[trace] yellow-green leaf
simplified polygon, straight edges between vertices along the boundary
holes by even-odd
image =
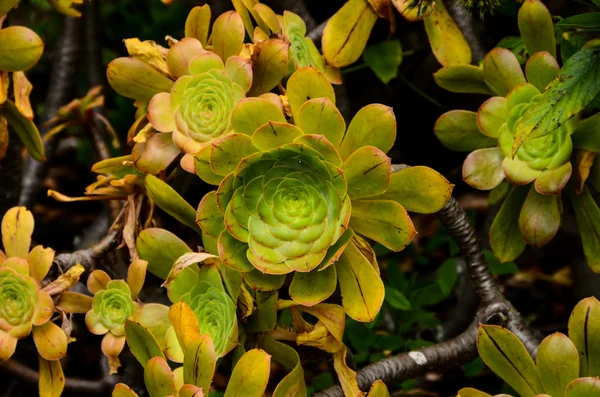
[[[576,305],[571,314],[568,324],[568,334],[570,339],[576,347],[579,354],[579,361],[580,365],[579,376],[593,376],[600,373],[600,335],[598,331],[600,328],[600,303],[595,297],[591,297],[582,300]]]
[[[304,373],[299,356],[295,349],[285,344],[280,342],[269,336],[265,335],[262,340],[262,346],[268,354],[270,354],[274,360],[281,364],[289,373],[282,379],[273,392],[273,397],[305,397],[307,394],[306,384],[304,378]]]
[[[424,18],[424,24],[431,47],[432,51],[439,63],[445,66],[463,64],[467,65],[471,63],[471,50],[461,31],[444,6],[442,1],[435,2],[435,7],[430,15]]]
[[[21,141],[33,159],[40,161],[46,161],[45,154],[44,145],[36,125],[30,120],[22,115],[15,104],[11,100],[6,100],[0,109],[0,117],[4,117],[8,123],[18,135]]]
[[[253,54],[254,68],[252,85],[248,93],[249,96],[256,96],[270,91],[278,84],[288,71],[288,56],[289,44],[280,39],[272,38],[259,43],[255,47],[255,51]]]
[[[298,115],[296,122],[299,128],[306,134],[323,135],[334,147],[339,147],[346,130],[346,124],[343,117],[337,108],[329,98],[326,97],[322,98],[318,98],[307,101],[299,108]]]
[[[185,23],[185,37],[198,39],[203,46],[206,46],[210,27],[211,11],[209,4],[205,4],[202,6],[196,6],[189,13]]]
[[[556,43],[554,29],[554,25],[551,14],[542,1],[538,0],[525,0],[518,13],[518,24],[520,32],[528,52],[532,55],[542,51],[547,51],[552,57],[556,58]]]
[[[382,194],[387,190],[390,183],[391,167],[391,159],[385,155],[382,151],[372,146],[364,146],[355,151],[347,158],[342,167],[348,186],[347,191],[350,198],[354,199],[370,197]]]
[[[162,397],[177,396],[177,391],[175,378],[169,366],[162,357],[155,357],[148,361],[145,367],[144,376],[144,380],[148,393],[150,397]]]
[[[497,140],[485,136],[481,131],[477,123],[477,113],[464,110],[452,110],[441,115],[436,122],[434,126],[434,132],[439,141],[446,147],[451,150],[465,152],[471,152],[478,149],[496,146]]]
[[[10,26],[0,30],[0,70],[4,70],[12,72],[27,70],[36,64],[42,55],[44,44],[39,36],[29,28],[21,26]]]
[[[513,186],[493,222],[490,231],[490,245],[495,255],[501,263],[509,262],[514,260],[519,257],[525,248],[526,244],[520,234],[519,227],[519,215],[523,204],[527,195],[528,190],[526,186]]]
[[[180,239],[174,234],[164,229],[156,228],[149,228],[141,231],[136,241],[136,248],[141,259],[148,261],[148,271],[149,271],[162,279],[166,279],[175,261],[184,254],[191,251],[185,242]]]
[[[353,118],[344,137],[339,150],[342,159],[345,160],[353,153],[360,148],[366,146],[374,146],[386,154],[392,147],[396,138],[396,119],[392,108],[381,104],[370,104],[360,109]]]
[[[584,188],[581,194],[577,195],[572,192],[569,192],[575,211],[578,225],[582,241],[584,253],[589,267],[595,272],[600,272],[600,209],[587,188]]]
[[[152,358],[157,357],[164,359],[164,356],[159,344],[149,330],[145,327],[131,320],[127,320],[125,326],[125,334],[128,346],[131,352],[145,369],[146,365]]]
[[[40,397],[60,397],[63,391],[65,383],[65,379],[61,365],[59,360],[49,361],[38,355],[39,371],[39,381],[38,388]]]
[[[327,24],[323,32],[322,43],[323,54],[328,64],[337,67],[343,67],[352,64],[359,58],[363,51],[370,36],[371,31],[377,19],[377,15],[367,0],[350,0],[337,12],[333,15]]]
[[[199,233],[201,233],[201,229],[196,223],[196,212],[192,206],[188,203],[171,187],[160,179],[152,175],[147,175],[145,181],[145,185],[148,196],[156,205],[168,214],[172,216],[180,222]]]
[[[565,392],[565,397],[600,397],[600,380],[596,377],[587,377],[585,378],[580,378],[575,380],[569,384]]]
[[[58,360],[65,357],[67,349],[67,337],[64,331],[58,326],[51,321],[49,321],[40,326],[34,326],[32,332],[35,345],[41,357],[47,360],[52,361]]]
[[[252,136],[257,129],[270,121],[285,123],[286,121],[282,112],[274,103],[262,98],[245,98],[238,102],[234,110],[232,117],[232,123],[234,131],[241,134]]]
[[[562,202],[560,196],[554,195],[545,195],[538,193],[533,185],[532,185],[520,213],[519,220],[519,229],[525,241],[529,244],[536,247],[540,247],[548,243],[558,231],[561,223],[562,209]]]
[[[477,342],[478,350],[483,361],[499,376],[519,393],[521,397],[533,397],[544,392],[535,364],[525,347],[519,339],[509,331],[499,326],[481,325],[479,331]]]
[[[333,88],[325,76],[316,69],[310,66],[299,69],[291,75],[287,83],[287,95],[294,120],[299,121],[299,110],[304,103],[312,99],[319,98],[327,98],[335,105],[335,94]]]
[[[28,258],[30,243],[31,245],[31,238],[34,228],[34,219],[32,214],[24,207],[13,207],[4,214],[1,227],[3,246],[7,257],[19,257],[24,259]]]
[[[568,337],[560,333],[554,333],[543,340],[538,349],[536,360],[539,374],[546,393],[553,396],[561,396],[569,383],[579,377],[579,355],[575,346]]]
[[[337,280],[335,266],[330,266],[323,270],[314,270],[306,273],[296,272],[289,287],[289,293],[291,298],[298,303],[307,306],[312,306],[325,300],[332,295],[336,288]]]
[[[191,341],[188,345],[185,351],[183,368],[184,380],[185,384],[192,384],[208,391],[210,387],[216,366],[216,357],[213,343],[209,335],[201,335],[200,337]]]
[[[270,364],[271,356],[264,351],[259,349],[252,349],[243,355],[236,364],[233,370],[225,392],[224,397],[236,397],[240,396],[249,397],[263,397],[269,379],[270,371]]]
[[[122,383],[118,383],[115,387],[112,393],[112,397],[138,397],[138,396],[131,388],[126,385]]]
[[[379,380],[378,380],[373,383],[368,393],[368,397],[389,397],[390,395],[388,390],[387,387],[383,381]]]
[[[481,67],[467,64],[457,64],[443,67],[434,74],[434,80],[440,87],[452,92],[459,93],[474,93],[488,95],[494,95],[485,82],[483,70]]]
[[[231,11],[227,11],[219,16],[215,21],[213,25],[213,30],[211,36],[213,50],[223,61],[227,60],[230,56],[239,55],[242,48],[245,34],[243,21],[241,17],[237,12]]]
[[[200,337],[200,331],[197,318],[191,308],[183,302],[179,302],[173,305],[169,311],[169,317],[172,323],[180,345],[185,351],[192,342]]]
[[[107,74],[108,81],[112,88],[119,94],[128,98],[139,100],[147,103],[156,94],[163,92],[169,92],[174,83],[173,81],[153,68],[149,65],[135,58],[122,57],[114,60],[108,65]]]
[[[489,88],[497,95],[505,97],[516,85],[527,83],[519,62],[513,53],[509,50],[502,48],[495,48],[488,53],[484,59],[483,63],[484,79]]]

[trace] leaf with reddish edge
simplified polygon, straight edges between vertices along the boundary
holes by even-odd
[[[122,383],[118,383],[115,387],[112,393],[112,397],[139,397],[131,388],[126,385]]]
[[[509,157],[505,157],[502,163],[502,167],[505,175],[507,179],[511,182],[516,185],[524,185],[528,184],[536,179],[541,174],[541,170],[535,170],[531,168],[524,162],[516,158],[512,159]]]
[[[185,351],[183,370],[184,380],[185,384],[191,384],[199,387],[205,390],[209,390],[215,370],[217,358],[211,338],[207,335],[200,335],[200,337],[190,342]]]
[[[488,95],[493,95],[493,93],[484,81],[483,69],[481,67],[472,65],[457,64],[443,67],[434,73],[434,79],[437,85],[446,90],[457,93],[472,93]]]
[[[324,75],[315,68],[310,66],[297,69],[290,77],[287,83],[287,94],[292,115],[297,124],[299,121],[299,113],[300,109],[304,104],[312,99],[319,98],[328,98],[335,105],[335,93],[332,86]]]
[[[144,380],[148,393],[150,397],[168,397],[177,395],[177,390],[174,375],[166,361],[161,357],[154,357],[146,363],[144,374]]]
[[[147,328],[134,321],[126,320],[125,327],[125,335],[127,343],[131,352],[136,358],[141,365],[145,368],[147,364],[152,358],[156,357],[165,358],[159,344]]]
[[[262,397],[266,389],[270,374],[270,366],[271,356],[264,351],[259,349],[252,349],[244,354],[239,360],[233,369],[230,379],[225,392],[224,397],[236,397],[240,396],[251,397]]]
[[[365,146],[374,146],[386,154],[392,147],[396,138],[396,129],[397,125],[395,116],[392,108],[381,104],[370,104],[360,109],[353,118],[347,130],[339,149],[339,153],[344,161],[357,150]]]
[[[465,159],[462,170],[463,180],[471,186],[481,190],[490,190],[496,187],[503,181],[505,176],[502,165],[505,157],[499,148],[495,147],[494,148],[480,149],[473,152]]]
[[[189,13],[185,23],[185,34],[186,38],[196,38],[204,46],[207,44],[211,18],[211,10],[209,4],[205,4],[202,6],[196,6]]]
[[[337,108],[329,98],[326,97],[322,98],[317,98],[307,101],[299,108],[298,115],[296,122],[297,126],[306,134],[320,135],[325,137],[333,146],[338,147],[343,139],[346,129],[346,124],[343,117]]]
[[[171,133],[152,134],[145,142],[140,142],[136,143],[132,151],[132,160],[135,167],[140,171],[147,174],[157,175],[168,167],[177,157],[180,153],[179,148],[173,144]]]
[[[169,318],[170,318],[178,340],[181,347],[185,350],[192,342],[200,337],[200,331],[197,318],[191,308],[183,302],[179,302],[174,304],[169,311]]]
[[[365,146],[356,150],[347,158],[342,167],[347,183],[347,190],[349,198],[354,199],[370,197],[382,194],[386,191],[390,183],[391,167],[391,159],[380,150],[372,146]]]
[[[482,134],[492,138],[498,138],[499,134],[500,128],[507,120],[508,116],[506,106],[506,99],[502,97],[492,97],[482,104],[477,113],[477,123]]]
[[[547,8],[541,0],[526,0],[521,7],[518,14],[518,24],[520,33],[529,54],[533,55],[542,51],[548,52],[552,57],[556,58],[556,41],[552,16]]]
[[[540,193],[546,195],[558,195],[564,189],[572,174],[572,166],[571,162],[567,162],[562,166],[552,170],[546,170],[542,171],[535,181],[535,189]]]
[[[552,395],[561,396],[569,383],[579,377],[579,354],[576,347],[566,335],[557,332],[545,338],[541,343],[537,351],[536,359],[539,375],[545,391]]]
[[[141,231],[136,241],[136,245],[140,258],[148,261],[148,271],[163,279],[167,277],[172,266],[175,261],[184,254],[191,251],[185,242],[180,239],[174,234],[164,229],[156,228],[148,228]]]
[[[230,56],[239,55],[242,48],[245,35],[243,20],[237,12],[229,11],[220,15],[215,21],[213,25],[211,37],[214,52],[223,60],[227,60]]]
[[[530,57],[525,66],[525,70],[528,82],[534,85],[542,93],[548,85],[556,76],[560,71],[560,67],[554,56],[544,50],[543,52],[539,52]]]
[[[112,88],[122,96],[144,102],[148,102],[155,95],[161,92],[169,92],[173,85],[173,81],[142,61],[134,58],[122,57],[114,60],[108,65],[107,74],[108,81]]]
[[[29,250],[31,243],[31,237],[34,227],[34,219],[32,213],[24,207],[13,207],[6,212],[2,219],[1,228],[2,240],[5,252],[7,257],[17,257],[27,259],[29,254]]]
[[[270,91],[278,84],[288,71],[288,54],[289,44],[279,39],[269,39],[256,45],[252,58],[254,68],[252,85],[248,93],[249,96],[256,96]]]
[[[289,290],[290,297],[296,302],[309,307],[324,301],[332,295],[336,288],[337,284],[337,276],[335,266],[330,266],[322,270],[315,270],[306,273],[296,272],[290,285]]]
[[[505,96],[517,85],[527,83],[520,65],[514,54],[510,50],[502,48],[495,48],[487,54],[483,62],[484,78],[489,87],[496,95]]]
[[[496,146],[497,141],[484,135],[477,123],[477,113],[464,110],[452,110],[441,115],[437,120],[434,126],[434,132],[441,143],[450,150],[464,152],[471,152],[478,149]]]
[[[536,247],[540,247],[548,243],[555,235],[560,227],[562,214],[562,202],[560,196],[543,195],[537,192],[532,185],[521,210],[519,217],[519,229],[525,241],[529,244]]]

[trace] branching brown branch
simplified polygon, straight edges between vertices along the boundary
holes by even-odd
[[[465,364],[477,356],[476,338],[479,324],[491,323],[504,325],[521,339],[531,354],[535,355],[539,343],[510,302],[502,295],[499,284],[486,264],[476,233],[466,214],[454,198],[451,198],[438,215],[441,221],[459,245],[466,264],[467,270],[480,301],[480,308],[476,317],[467,330],[455,338],[415,351],[402,354],[373,363],[358,371],[357,376],[359,387],[363,390],[368,390],[372,383],[380,379],[387,383],[399,381],[420,376],[431,370],[442,370]],[[317,393],[313,397],[343,397],[341,386],[335,386]],[[409,167],[403,165],[393,165],[393,173]]]

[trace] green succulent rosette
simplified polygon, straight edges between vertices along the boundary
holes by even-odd
[[[189,14],[186,23],[186,37],[173,43],[168,49],[149,41],[141,42],[137,39],[125,40],[130,57],[118,58],[109,64],[107,74],[110,85],[121,95],[136,100],[135,104],[138,108],[137,119],[130,131],[130,138],[137,142],[133,150],[133,162],[140,171],[155,174],[168,166],[180,152],[175,147],[187,154],[195,154],[212,140],[226,135],[231,132],[231,113],[236,102],[245,96],[253,83],[253,69],[250,60],[239,56],[244,44],[244,29],[241,17],[236,12],[228,12],[216,18],[209,41],[210,8],[197,6]],[[185,168],[191,158],[187,156],[181,163]],[[172,144],[168,138],[172,137]]]
[[[584,186],[585,180],[579,158],[584,151],[596,151],[598,146],[589,144],[589,126],[596,122],[595,116],[581,122],[579,111],[561,108],[572,105],[556,102],[561,98],[577,94],[562,88],[575,75],[589,54],[581,53],[570,58],[561,69],[556,59],[556,44],[551,15],[542,2],[535,0],[524,3],[519,12],[519,27],[527,52],[531,55],[522,69],[514,53],[505,48],[495,48],[486,55],[481,66],[459,65],[444,67],[434,75],[437,84],[450,91],[491,95],[476,111],[454,110],[445,113],[437,121],[434,128],[436,135],[443,145],[455,151],[469,152],[462,169],[463,180],[475,189],[491,191],[490,198],[492,202],[504,202],[490,230],[490,242],[495,255],[503,262],[515,260],[528,244],[539,248],[551,241],[562,223],[562,193],[569,183],[574,187],[567,189],[577,208],[588,207],[591,212],[577,211],[581,235],[595,234],[597,222],[592,220],[600,210]],[[598,244],[583,236],[584,249],[589,265],[594,269],[600,270],[600,258],[594,247]],[[531,124],[537,114],[542,114],[549,122]],[[524,132],[527,125],[533,125],[526,137]],[[572,115],[563,119],[559,117],[563,113]],[[552,114],[554,105],[559,109]]]
[[[234,134],[213,143],[211,150],[196,159],[196,172],[206,182],[220,185],[217,190],[206,195],[199,205],[197,221],[202,229],[205,248],[217,252],[225,265],[242,272],[246,282],[260,290],[274,290],[281,286],[286,274],[294,273],[289,295],[302,305],[312,306],[329,298],[339,281],[346,313],[360,321],[371,321],[381,307],[384,292],[373,251],[364,238],[370,239],[398,252],[410,243],[416,232],[406,210],[435,213],[449,198],[452,186],[440,175],[425,167],[407,168],[392,175],[390,159],[385,154],[393,145],[396,133],[396,120],[390,107],[377,104],[361,108],[348,127],[334,104],[335,96],[327,78],[312,66],[298,69],[288,80],[286,97],[294,124],[289,123],[280,104],[265,98],[250,98],[240,101],[234,110],[233,121]],[[421,182],[430,184],[430,191],[421,191],[417,187]]]
[[[46,276],[54,258],[54,253],[52,249],[36,246],[30,251],[31,236],[34,226],[33,215],[23,207],[15,207],[8,210],[1,221],[2,239],[4,251],[0,250],[0,362],[8,359],[14,354],[18,340],[23,339],[32,334],[38,352],[44,360],[55,361],[65,357],[67,348],[67,337],[62,329],[50,320],[55,310],[55,305],[52,296],[56,296],[59,307],[61,303],[59,294],[78,281],[76,276],[74,282],[60,280],[43,288],[40,283]],[[57,288],[56,283],[63,283],[63,288]],[[70,312],[67,308],[61,308]]]
[[[132,299],[130,288],[124,280],[111,280],[106,284],[106,288],[96,292],[93,299],[92,308],[86,315],[86,324],[91,332],[98,335],[103,335],[109,332],[116,336],[120,336],[124,335],[124,329],[126,320],[134,315],[139,307]]]
[[[579,302],[572,311],[568,324],[568,335],[557,332],[546,337],[538,347],[535,362],[519,338],[508,330],[498,326],[488,325],[480,326],[477,345],[480,356],[490,369],[506,382],[516,392],[515,396],[538,396],[595,397],[600,396],[600,384],[597,379],[600,374],[600,342],[596,328],[600,323],[600,303],[593,296]],[[465,388],[458,391],[458,396],[491,397],[491,395],[472,388]]]
[[[232,340],[237,340],[237,329],[236,306],[230,296],[222,289],[205,282],[200,282],[188,293],[181,298],[192,310],[196,316],[201,334],[208,334],[211,338],[214,345],[215,352],[218,357],[222,356],[232,349]]]

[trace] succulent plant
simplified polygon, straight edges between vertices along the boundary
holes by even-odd
[[[178,151],[172,151],[169,136],[180,150],[186,153],[181,163],[184,168],[193,172],[192,156],[215,140],[232,134],[232,112],[238,101],[247,95],[257,95],[273,89],[283,76],[282,66],[287,70],[287,45],[282,40],[268,39],[254,46],[252,52],[244,51],[244,21],[238,12],[230,11],[219,16],[215,21],[209,38],[210,8],[206,5],[193,9],[188,16],[185,27],[185,37],[179,41],[171,40],[169,50],[149,41],[142,42],[137,39],[125,40],[130,57],[116,59],[110,63],[107,72],[109,83],[119,94],[136,100],[135,104],[138,108],[137,119],[130,131],[131,139],[136,143],[134,149],[134,164],[144,173],[156,174],[167,167],[177,157]],[[145,155],[150,158],[159,154],[159,158],[138,163],[135,159]]]
[[[31,237],[34,226],[33,215],[23,207],[13,207],[3,217],[1,227],[4,251],[0,250],[0,362],[9,359],[15,351],[18,340],[24,339],[31,334],[39,355],[41,377],[47,375],[46,369],[50,367],[57,373],[61,370],[60,359],[66,356],[68,336],[62,328],[51,321],[55,311],[70,313],[86,311],[91,303],[88,297],[80,294],[65,291],[76,284],[84,269],[79,265],[74,267],[54,281],[42,287],[42,282],[53,264],[54,254],[53,249],[36,246],[30,252]],[[64,378],[52,382],[62,389]]]
[[[198,223],[203,230],[205,246],[217,247],[224,264],[242,272],[252,284],[261,280],[282,280],[284,274],[296,272],[290,290],[293,299],[302,304],[313,305],[329,297],[339,279],[349,316],[365,321],[372,319],[379,309],[383,298],[383,286],[376,270],[376,260],[369,244],[358,235],[374,240],[395,251],[403,250],[416,233],[403,204],[418,212],[435,212],[444,205],[451,191],[451,185],[440,175],[425,167],[403,170],[391,176],[391,161],[385,154],[393,145],[396,133],[396,121],[391,109],[382,105],[371,105],[360,110],[346,129],[345,122],[334,104],[335,98],[331,85],[321,73],[312,67],[298,69],[288,80],[286,101],[295,124],[288,123],[281,108],[267,99],[251,98],[240,101],[234,111],[233,122],[234,134],[214,142],[209,152],[201,152],[196,158],[196,171],[201,178],[212,184],[220,182],[218,190],[205,196],[198,208]],[[372,288],[368,304],[353,308],[355,288],[364,282]],[[407,189],[417,189],[417,174],[433,188],[428,192],[408,193]],[[419,195],[422,199],[423,207],[417,209],[408,195]],[[354,273],[360,273],[365,279],[356,281]]]
[[[111,373],[115,373],[120,365],[118,357],[125,345],[125,327],[126,321],[134,316],[141,306],[135,299],[142,287],[145,277],[147,262],[143,260],[137,260],[131,264],[129,268],[128,281],[120,280],[111,280],[108,274],[100,270],[93,271],[88,278],[87,287],[94,295],[91,308],[86,314],[85,319],[86,325],[89,331],[97,335],[104,335],[102,342],[102,351],[107,356]]]
[[[471,63],[471,50],[462,33],[446,9],[442,0],[349,0],[328,21],[323,32],[322,41],[322,50],[324,58],[327,64],[338,68],[345,67],[357,61],[365,49],[372,30],[378,18],[389,20],[391,32],[395,31],[395,18],[394,7],[408,22],[423,20],[432,51],[439,63],[445,66],[449,65],[466,64]]]
[[[44,44],[38,35],[30,29],[22,26],[13,26],[2,28],[3,14],[12,8],[15,2],[8,2],[8,4],[0,4],[0,159],[5,155],[8,145],[9,137],[8,128],[9,124],[17,134],[33,158],[40,161],[45,159],[43,143],[36,126],[33,122],[34,114],[29,99],[32,86],[25,75],[24,71],[34,66],[42,55]],[[10,95],[9,87],[12,79],[13,95]]]
[[[573,310],[568,325],[568,336],[561,333],[555,333],[545,338],[538,348],[535,362],[519,339],[509,331],[499,326],[485,325],[480,326],[477,344],[478,350],[484,362],[522,397],[536,396],[595,397],[600,396],[600,385],[597,380],[600,373],[600,343],[596,329],[600,320],[600,302],[593,297],[581,300]],[[491,397],[490,395],[471,388],[458,391],[458,397]]]
[[[463,179],[471,186],[481,190],[493,190],[495,202],[507,197],[490,230],[491,246],[497,257],[503,262],[515,260],[524,250],[526,243],[539,247],[549,242],[559,230],[562,214],[562,193],[574,173],[576,181],[567,189],[577,208],[586,207],[591,211],[576,211],[582,235],[593,233],[596,223],[586,220],[600,210],[584,186],[585,181],[591,162],[585,172],[578,164],[581,150],[572,156],[574,149],[590,150],[588,130],[595,117],[580,122],[580,113],[595,95],[587,92],[585,81],[573,81],[575,75],[584,76],[578,72],[587,69],[586,60],[598,51],[593,48],[585,49],[568,59],[561,69],[556,59],[556,45],[551,15],[541,1],[529,0],[522,5],[519,12],[519,26],[526,48],[531,57],[526,61],[524,73],[515,55],[508,49],[496,48],[489,52],[483,61],[482,66],[459,65],[444,67],[434,75],[438,85],[454,92],[469,92],[492,95],[476,112],[456,110],[445,113],[437,120],[434,130],[439,140],[447,147],[453,150],[470,152],[463,165]],[[584,250],[591,268],[600,270],[600,258],[594,252],[593,243],[584,238]]]

